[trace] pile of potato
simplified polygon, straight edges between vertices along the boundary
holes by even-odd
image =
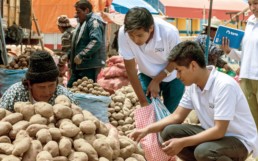
[[[83,77],[82,79],[78,79],[77,81],[73,83],[73,87],[70,90],[75,93],[81,93],[92,94],[98,96],[108,96],[110,95],[109,92],[105,91],[99,84],[95,83],[94,82],[92,79],[88,79],[87,77]]]
[[[118,90],[112,95],[111,96],[112,101],[111,102],[108,109],[108,114],[110,122],[110,123],[118,129],[120,135],[126,135],[130,133],[131,131],[135,129],[134,112],[135,109],[140,107],[138,99],[132,87],[129,85],[130,86],[125,86]]]
[[[9,65],[5,67],[8,69],[21,69],[28,68],[29,62],[29,57],[30,56],[26,55],[23,54],[19,56],[14,58],[9,64]]]
[[[21,69],[28,68],[29,64],[29,60],[31,53],[36,51],[36,49],[34,48],[25,48],[24,52],[18,56],[13,58],[13,60],[9,63],[10,64],[6,66],[3,68],[12,69]]]
[[[3,161],[145,161],[142,150],[137,146],[135,142],[124,136],[119,136],[115,128],[110,125],[112,128],[108,127],[89,112],[71,103],[69,99],[65,96],[61,95],[56,98],[54,106],[44,102],[38,102],[34,104],[27,102],[17,102],[14,107],[15,113],[12,113],[4,109],[0,108],[0,160]]]

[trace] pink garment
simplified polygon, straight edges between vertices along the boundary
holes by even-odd
[[[159,145],[157,138],[157,134],[153,133],[151,134],[149,134],[140,141],[141,146],[143,149],[145,153],[145,157],[147,161],[176,161],[176,157],[174,156],[169,156],[163,152]],[[155,111],[153,106],[151,103],[151,105],[137,109],[135,111],[135,118],[136,128],[139,129],[143,128],[150,124],[155,122]]]

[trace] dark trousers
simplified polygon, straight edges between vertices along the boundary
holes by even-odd
[[[181,99],[184,92],[184,86],[182,82],[178,79],[175,79],[169,82],[161,82],[160,85],[160,94],[163,98],[164,100],[164,104],[170,112],[171,113],[176,109]],[[139,79],[143,90],[145,94],[149,85],[152,80],[152,78],[142,73],[141,72],[138,76]],[[151,103],[150,97],[147,97],[149,103]]]
[[[248,152],[246,148],[242,142],[238,139],[234,137],[228,136],[226,136],[221,139],[202,143],[196,146],[190,147],[185,147],[177,156],[184,161],[245,161],[248,155]],[[165,128],[162,132],[161,135],[164,141],[170,140],[172,138],[179,138],[194,135],[203,131],[205,130],[201,127],[197,125],[183,124],[176,124],[174,125],[170,125]]]
[[[77,80],[82,78],[86,76],[87,77],[90,79],[91,79],[95,82],[97,81],[97,77],[100,72],[101,68],[90,68],[92,69],[78,70],[72,70],[71,76],[68,82],[67,87],[70,88],[74,85],[72,84],[77,81]]]

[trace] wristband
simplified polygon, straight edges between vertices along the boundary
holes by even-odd
[[[170,72],[166,69],[162,70],[166,73],[167,77],[172,73]]]

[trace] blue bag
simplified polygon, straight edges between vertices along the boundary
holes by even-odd
[[[170,113],[166,107],[161,101],[159,98],[152,98],[152,103],[154,106],[155,113],[156,119],[156,121],[158,121],[170,115]],[[157,133],[157,135],[158,141],[160,145],[164,142],[161,136],[160,137],[160,133]]]
[[[109,122],[108,115],[108,107],[111,102],[111,98],[106,96],[98,96],[90,94],[79,93],[75,93],[74,96],[74,97],[77,103],[78,102],[80,107],[84,110],[86,110],[90,112],[100,120],[105,123],[107,123]]]
[[[17,69],[13,70],[9,69],[0,68],[0,98],[6,90],[12,85],[16,83],[21,81],[23,77],[24,78],[25,77],[25,73],[26,73],[28,69],[27,68],[25,69]]]

